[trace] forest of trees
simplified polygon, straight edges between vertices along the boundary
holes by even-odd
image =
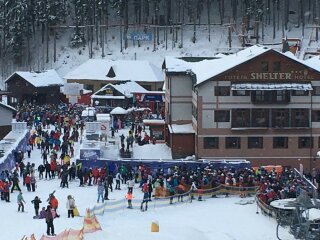
[[[230,30],[238,29],[239,36],[243,37],[243,45],[247,44],[244,39],[248,31],[253,31],[257,43],[263,36],[264,26],[270,26],[273,30],[273,38],[275,38],[277,30],[283,33],[289,28],[290,16],[295,15],[294,27],[300,28],[303,36],[305,24],[319,25],[320,0],[0,0],[0,68],[10,60],[18,66],[30,66],[36,57],[32,47],[43,45],[45,61],[49,62],[49,40],[55,42],[59,34],[63,33],[62,29],[72,29],[72,34],[69,45],[76,48],[86,45],[92,50],[94,43],[101,48],[103,57],[106,42],[105,38],[111,28],[116,29],[122,37],[119,38],[121,42],[121,50],[128,48],[128,41],[126,37],[130,29],[141,29],[141,31],[151,31],[153,35],[154,51],[159,43],[160,34],[165,37],[165,42],[169,39],[178,47],[183,47],[184,31],[186,27],[192,28],[192,42],[197,43],[197,32],[200,26],[206,25],[208,30],[208,41],[214,36],[210,30],[216,25],[226,25]],[[54,46],[54,62],[56,59],[56,50]]]

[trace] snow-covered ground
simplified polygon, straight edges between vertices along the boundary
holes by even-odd
[[[260,213],[256,214],[257,209],[256,204],[241,205],[236,204],[241,199],[237,196],[209,198],[202,202],[196,201],[170,205],[158,209],[156,201],[150,202],[148,211],[142,213],[135,204],[133,209],[126,209],[127,203],[125,199],[126,187],[122,186],[122,190],[115,190],[108,195],[110,199],[107,204],[112,204],[112,201],[123,200],[123,209],[113,212],[107,212],[102,216],[96,216],[103,230],[83,235],[85,239],[96,240],[105,239],[112,240],[131,239],[136,240],[167,239],[238,240],[271,240],[276,239],[276,220]],[[1,222],[0,227],[1,234],[0,239],[21,239],[24,235],[29,236],[33,233],[38,240],[46,231],[46,224],[44,219],[37,220],[33,219],[34,209],[31,200],[38,195],[42,201],[41,207],[47,205],[46,201],[50,193],[55,190],[55,195],[59,201],[58,211],[61,217],[54,220],[55,232],[57,234],[69,228],[82,229],[84,217],[67,218],[66,200],[68,195],[73,194],[81,216],[85,215],[85,209],[95,206],[97,197],[97,186],[79,187],[79,181],[69,182],[69,188],[60,189],[60,180],[54,180],[38,180],[36,192],[27,192],[26,187],[22,188],[24,199],[26,200],[25,213],[18,212],[16,203],[17,191],[10,195],[11,203],[0,201]],[[163,144],[141,146],[135,145],[133,150],[138,158],[148,158],[153,155],[162,158],[169,158],[169,152]],[[31,158],[24,161],[38,165],[42,162],[40,155],[40,150],[36,149],[31,152]],[[151,223],[155,220],[159,222],[160,232],[155,234],[150,231]],[[133,190],[134,199],[139,202],[143,194],[137,185]],[[295,239],[288,233],[288,229],[280,229],[280,235],[282,239]],[[114,154],[118,148],[117,143],[110,151]],[[120,132],[115,135],[118,142]],[[78,144],[75,149],[80,149]]]

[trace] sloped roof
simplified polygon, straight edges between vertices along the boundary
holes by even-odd
[[[54,69],[50,69],[52,70],[48,70],[41,72],[37,72],[17,71],[12,74],[12,75],[7,78],[5,82],[7,82],[16,74],[23,78],[24,79],[35,87],[47,87],[53,85],[57,85],[61,86],[64,85],[63,79],[60,77]]]
[[[229,55],[221,58],[210,60],[205,60],[198,62],[190,63],[192,62],[186,62],[181,59],[170,57],[165,57],[167,72],[186,72],[191,71],[196,75],[197,81],[197,85],[211,78],[232,68],[242,63],[252,59],[266,52],[272,50],[269,48],[260,46],[259,44],[254,46],[250,47],[240,51],[235,54]]]
[[[133,96],[132,92],[136,92],[147,91],[147,90],[135,82],[131,81],[129,81],[124,83],[118,84],[112,84],[110,83],[106,85],[92,95],[92,99],[93,98],[98,95],[98,93],[102,92],[103,91],[107,88],[111,86],[112,87],[122,94],[128,98],[132,97]]]
[[[320,71],[320,56],[315,56],[313,57],[308,59],[304,61],[306,65],[312,68],[318,70],[316,71]]]
[[[224,72],[233,68],[242,63],[246,62],[263,54],[269,51],[276,51],[272,49],[264,46],[258,45],[254,45],[231,55],[228,55],[218,59],[209,60],[205,60],[198,62],[185,62],[184,60],[170,56],[165,58],[165,63],[167,72],[175,73],[182,72],[193,72],[196,76],[196,84],[199,84]],[[307,66],[316,70],[320,72],[320,62],[319,57],[313,58],[307,61],[302,60],[298,59],[290,52],[283,53],[281,52],[276,52],[299,63]]]
[[[110,113],[110,114],[115,115],[124,115],[128,113],[128,111],[120,107],[117,107],[113,109]]]
[[[97,80],[120,81],[127,81],[129,80],[139,82],[139,81],[148,82],[164,82],[164,77],[161,69],[155,66],[147,61],[131,60],[118,60],[116,61],[100,59],[90,59],[75,69],[64,76],[64,79],[71,80],[69,79],[78,80]],[[114,77],[109,77],[107,76],[111,68],[115,75]]]
[[[2,107],[6,108],[11,111],[13,112],[17,112],[17,110],[13,107],[9,105],[5,104],[1,102],[0,103],[0,107]]]

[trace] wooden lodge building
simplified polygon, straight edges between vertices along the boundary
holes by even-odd
[[[62,79],[55,70],[47,70],[43,72],[27,72],[19,71],[15,72],[5,80],[6,88],[8,92],[8,104],[13,105],[25,103],[40,104],[48,103],[53,104],[59,104],[61,99],[60,88],[64,84]]]
[[[292,53],[282,53],[263,46],[255,45],[232,55],[225,56],[219,59],[202,60],[197,62],[188,62],[182,59],[171,57],[166,57],[164,63],[165,74],[166,122],[168,129],[168,141],[171,147],[173,157],[183,157],[195,154],[196,158],[235,159],[246,159],[251,161],[253,166],[258,166],[270,164],[297,167],[301,162],[307,170],[316,167],[320,167],[320,160],[317,156],[320,146],[320,63],[319,58],[312,61],[305,61],[295,58]]]

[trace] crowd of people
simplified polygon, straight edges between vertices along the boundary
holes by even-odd
[[[306,187],[304,182],[294,174],[292,169],[285,169],[281,172],[267,171],[263,168],[254,169],[250,168],[237,169],[232,167],[216,168],[209,163],[195,167],[191,167],[185,164],[164,168],[160,165],[154,168],[143,163],[135,164],[127,163],[117,164],[111,169],[107,163],[104,167],[82,168],[70,160],[74,157],[74,144],[80,140],[83,130],[84,124],[79,117],[81,113],[81,108],[69,106],[60,106],[56,107],[51,105],[37,106],[26,105],[19,108],[16,118],[17,121],[27,121],[32,129],[26,150],[27,156],[22,152],[17,152],[16,159],[16,167],[13,171],[5,170],[0,173],[0,185],[1,201],[10,202],[10,194],[14,191],[20,192],[17,196],[18,210],[23,212],[26,203],[23,197],[23,190],[36,193],[37,181],[45,180],[60,179],[60,188],[69,188],[68,181],[79,181],[79,187],[89,186],[97,186],[97,203],[109,200],[109,192],[116,190],[127,189],[125,197],[128,202],[128,209],[132,208],[132,201],[134,197],[133,190],[138,188],[142,198],[140,209],[145,212],[148,208],[148,202],[152,201],[154,197],[158,197],[157,189],[161,188],[166,190],[164,196],[168,198],[171,205],[175,196],[179,201],[183,201],[183,194],[190,191],[190,199],[193,199],[193,193],[203,189],[214,189],[221,185],[239,187],[258,187],[258,197],[266,203],[279,199],[296,197],[302,188]],[[45,218],[47,225],[47,235],[54,235],[53,219],[60,216],[57,211],[59,205],[53,191],[47,201],[47,207],[40,207],[44,202],[37,196],[31,201],[35,211],[35,218]],[[156,144],[154,140],[144,133],[142,125],[133,123],[127,137],[120,135],[121,151],[125,152],[132,148],[133,141]],[[74,217],[75,199],[69,194],[66,200],[68,217]],[[28,161],[35,149],[41,152],[42,160],[38,166]],[[311,178],[316,179],[318,175],[313,173]],[[200,193],[197,200],[203,200]],[[216,196],[215,192],[211,192],[212,197]],[[19,184],[22,179],[22,186]]]

